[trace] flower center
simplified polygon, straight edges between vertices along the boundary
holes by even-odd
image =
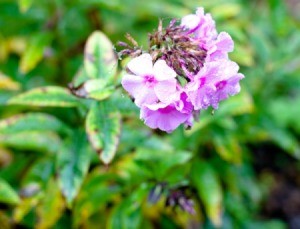
[[[167,114],[175,110],[175,107],[170,105],[171,106],[166,106],[168,107],[158,109],[158,113],[159,112],[163,114]]]
[[[215,84],[215,85],[217,89],[218,90],[222,90],[225,86],[227,83],[224,79],[223,81],[221,81]]]
[[[199,79],[200,83],[200,88],[203,87],[206,81],[206,78],[204,77]]]
[[[144,77],[144,82],[148,88],[153,88],[154,86],[157,82],[157,81],[153,75],[147,75],[145,76]]]
[[[163,29],[162,30],[161,23],[157,31],[149,35],[150,45],[150,49],[149,51],[155,61],[160,58],[165,60],[168,65],[179,75],[184,77],[189,81],[188,73],[196,75],[203,66],[207,53],[207,51],[203,48],[201,48],[201,41],[195,38],[190,34],[186,30],[183,26],[177,25],[177,20],[173,20],[167,28]]]

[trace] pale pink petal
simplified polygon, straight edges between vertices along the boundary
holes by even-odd
[[[201,18],[204,17],[204,8],[202,7],[198,7],[196,11],[196,15]]]
[[[229,34],[225,32],[222,32],[218,35],[216,43],[217,49],[218,50],[226,52],[232,52],[234,48],[234,44],[232,39],[230,35]]]
[[[143,86],[141,87],[140,88],[139,95],[135,97],[135,103],[138,107],[142,107],[141,106],[155,103],[159,100],[158,99],[153,89],[151,88],[145,87],[147,86]]]
[[[153,75],[153,65],[151,56],[147,53],[145,53],[131,60],[127,65],[128,69],[133,73],[137,75],[143,76],[148,75]]]
[[[195,110],[207,109],[211,104],[211,99],[215,92],[215,88],[212,86],[208,85],[195,91],[192,91],[188,92],[188,95],[190,100],[193,105]]]
[[[173,78],[173,79],[161,81],[157,82],[158,83],[154,86],[154,90],[159,100],[165,103],[170,103],[175,100],[178,99],[179,96],[177,95],[176,90],[177,82],[175,78]]]
[[[146,125],[147,125],[151,128],[155,129],[157,128],[164,131],[168,132],[172,132],[175,129],[181,124],[185,122],[189,117],[189,114],[185,114],[178,111],[176,109],[174,106],[164,104],[160,106],[162,108],[152,110],[147,106],[142,107],[141,112],[141,119],[143,119]],[[152,109],[153,107],[150,106]]]
[[[153,67],[154,74],[156,79],[159,81],[171,79],[174,79],[176,77],[176,73],[173,69],[168,66],[164,60],[159,60],[157,61],[156,61]]]
[[[143,84],[143,77],[135,75],[127,74],[125,74],[122,79],[122,81],[121,83],[123,87],[129,94],[135,98],[135,97],[139,95],[140,91],[140,88]]]
[[[124,75],[121,82],[123,87],[135,100],[136,106],[140,106],[144,104],[150,104],[156,102],[158,99],[154,92],[153,88],[149,88],[144,82],[144,78],[139,76],[127,74],[125,75]]]
[[[194,14],[189,14],[191,15],[188,15],[182,18],[181,22],[181,26],[182,26],[190,30],[194,30],[199,25],[200,21],[200,17]]]

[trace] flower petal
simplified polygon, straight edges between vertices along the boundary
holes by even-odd
[[[194,14],[189,14],[191,15],[188,15],[182,18],[181,22],[181,26],[182,26],[190,30],[194,30],[199,25],[200,21],[200,17]]]
[[[149,75],[153,75],[153,65],[151,56],[147,53],[145,53],[133,59],[129,62],[127,66],[130,71],[135,74],[141,76]]]
[[[179,97],[179,96],[176,92],[176,88],[177,82],[174,77],[174,79],[167,80],[156,82],[158,83],[154,86],[154,90],[159,100],[165,103],[170,103],[178,99]]]
[[[148,87],[147,86],[144,82],[144,78],[143,77],[134,75],[126,74],[125,76],[124,74],[122,81],[122,85],[124,88],[135,100],[136,105],[140,107],[141,105],[146,104],[151,104],[157,101],[157,97],[153,89]]]
[[[157,61],[156,61],[153,67],[154,74],[156,79],[159,81],[165,80],[172,79],[176,77],[176,73],[173,69],[168,66],[164,60],[159,60]]]
[[[158,106],[162,108],[152,110],[148,107],[155,108],[152,106],[146,106],[142,107],[141,112],[141,119],[143,119],[146,125],[147,125],[151,128],[155,129],[158,128],[162,130],[170,133],[171,132],[175,129],[181,124],[185,122],[186,122],[189,117],[189,114],[185,114],[178,111],[177,111],[175,107],[171,105],[161,104],[162,105]]]

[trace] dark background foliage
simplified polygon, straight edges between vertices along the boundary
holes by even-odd
[[[300,19],[299,14],[300,2],[296,0],[163,0],[142,1],[128,0],[58,0],[52,1],[14,0],[0,0],[0,228],[223,228],[300,228],[300,120]],[[172,135],[148,129],[139,119],[138,111],[119,85],[126,59],[120,61],[119,69],[113,62],[110,68],[103,64],[89,65],[83,50],[89,46],[97,60],[102,60],[112,53],[111,45],[104,35],[114,44],[129,33],[142,45],[146,45],[148,32],[155,30],[160,18],[166,24],[173,18],[179,18],[194,11],[201,5],[216,18],[218,31],[227,31],[235,40],[235,51],[229,56],[241,66],[241,71],[246,77],[241,82],[241,93],[221,103],[220,108],[213,113],[209,109],[201,113],[200,119],[191,130],[177,129]],[[83,84],[85,98],[79,98],[77,94],[83,92],[74,89],[76,97],[67,89],[71,82],[74,88]],[[94,70],[100,74],[100,78],[94,77]],[[104,33],[92,33],[98,29]]]

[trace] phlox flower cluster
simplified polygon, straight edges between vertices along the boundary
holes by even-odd
[[[149,36],[149,51],[142,50],[137,47],[131,47],[123,42],[123,46],[127,49],[121,50],[122,54],[126,54],[132,57],[127,66],[127,72],[122,79],[122,86],[130,95],[134,100],[135,104],[140,108],[140,118],[151,128],[171,132],[176,129],[179,125],[183,124],[187,127],[191,127],[196,117],[198,117],[201,110],[211,107],[217,109],[220,101],[227,99],[228,97],[239,93],[240,89],[239,81],[245,76],[239,72],[239,66],[228,58],[228,53],[233,51],[234,44],[232,39],[228,33],[224,32],[217,33],[215,23],[210,14],[205,14],[203,8],[198,8],[195,14],[191,14],[182,18],[180,22],[174,20],[164,29],[160,23],[157,31]],[[137,44],[131,37],[132,43]]]

